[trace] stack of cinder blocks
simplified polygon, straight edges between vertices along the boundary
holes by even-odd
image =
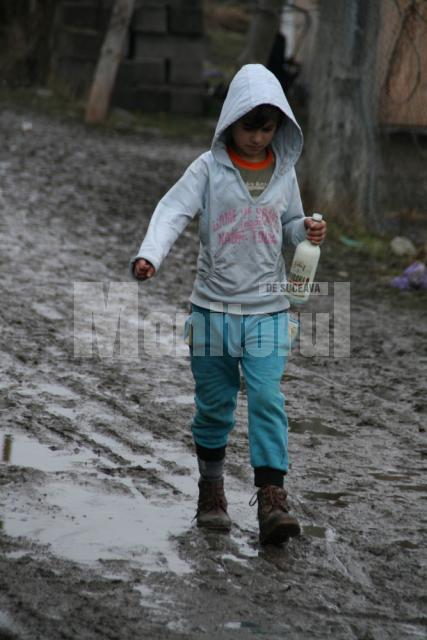
[[[202,0],[137,0],[122,61],[120,65],[113,95],[113,104],[128,109],[138,109],[149,112],[166,111],[177,113],[200,114],[203,110],[203,94],[202,71],[204,50],[203,43],[203,21]],[[93,0],[69,1],[61,0],[55,27],[53,70],[55,77],[78,95],[84,94],[89,88],[110,17],[112,0]]]

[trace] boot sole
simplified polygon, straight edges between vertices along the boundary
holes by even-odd
[[[223,532],[229,532],[231,529],[231,523],[229,524],[208,524],[196,522],[198,527],[212,531]]]
[[[260,534],[259,538],[260,544],[265,545],[270,544],[279,545],[285,542],[290,538],[300,535],[301,531],[300,527],[298,523],[278,523],[272,526],[269,530]]]
[[[203,524],[198,524],[197,526],[201,529],[206,529],[206,531],[215,531],[218,533],[230,533],[231,528],[231,524],[229,527],[223,527],[211,525]]]

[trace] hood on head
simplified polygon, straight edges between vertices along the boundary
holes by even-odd
[[[218,160],[225,160],[228,164],[228,157],[225,151],[225,138],[224,134],[228,127],[254,108],[262,104],[268,104],[278,107],[286,117],[275,134],[273,141],[273,147],[278,160],[278,164],[285,164],[287,169],[295,164],[299,157],[302,149],[303,139],[302,133],[278,80],[267,68],[260,64],[249,64],[242,67],[234,77],[230,84],[227,95],[223,104],[213,139],[211,149]]]

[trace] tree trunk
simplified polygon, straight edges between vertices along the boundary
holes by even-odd
[[[334,213],[345,218],[355,217],[373,227],[378,226],[376,192],[378,164],[377,125],[378,90],[375,73],[376,61],[376,41],[379,24],[379,3],[372,3],[367,0],[323,0],[319,6],[319,23],[309,78],[310,91],[309,122],[307,137],[307,178],[312,201],[317,210]]]
[[[250,63],[260,63],[266,65],[272,48],[275,37],[279,29],[280,23],[280,15],[283,4],[283,0],[258,0],[251,22],[248,34],[247,44],[245,48],[238,58],[238,62],[239,66]]]
[[[108,30],[101,51],[97,66],[86,109],[85,122],[91,124],[96,124],[101,122],[105,119],[109,106],[112,92],[117,72],[122,56],[126,37],[133,11],[135,0],[116,0],[112,10],[112,14]]]

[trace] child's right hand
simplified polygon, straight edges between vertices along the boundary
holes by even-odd
[[[133,273],[136,278],[140,280],[144,280],[153,277],[156,271],[154,266],[148,261],[142,258],[136,260],[133,267]]]

